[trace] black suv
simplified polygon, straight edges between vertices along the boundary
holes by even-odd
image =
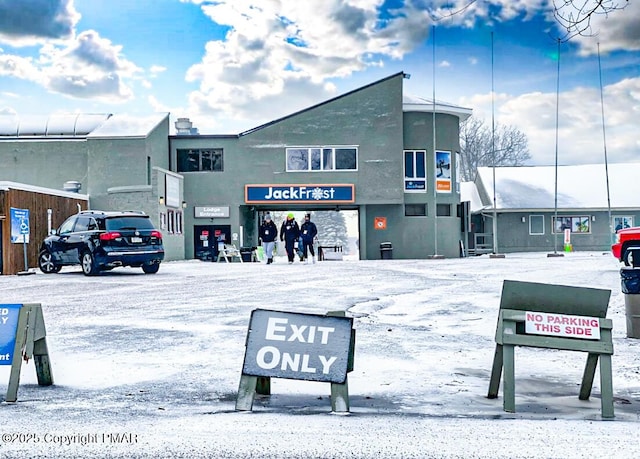
[[[62,266],[80,264],[85,275],[89,276],[98,274],[101,270],[108,270],[121,266],[141,267],[145,274],[155,274],[164,258],[164,251],[161,233],[155,229],[148,216],[142,212],[127,211],[123,212],[113,212],[92,210],[81,212],[68,218],[63,224],[42,242],[38,258],[39,269],[44,273],[58,273]]]

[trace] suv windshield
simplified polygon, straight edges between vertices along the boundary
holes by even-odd
[[[123,229],[132,230],[151,230],[155,228],[148,217],[127,216],[125,217],[118,217],[105,219],[106,231],[115,231]]]

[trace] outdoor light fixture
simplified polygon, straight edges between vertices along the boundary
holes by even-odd
[[[522,223],[525,223],[526,222],[526,218],[527,217],[523,216],[521,218]]]
[[[591,220],[593,222],[597,221],[596,220],[596,219],[595,215],[592,215]]]
[[[182,201],[182,208],[187,208],[187,203],[186,201]]]
[[[160,205],[164,205],[164,198],[165,197],[161,196],[159,198],[159,203]]]

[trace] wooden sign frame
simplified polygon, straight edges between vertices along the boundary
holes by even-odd
[[[495,339],[496,344],[487,398],[497,398],[502,372],[504,376],[503,401],[503,411],[515,413],[515,396],[514,351],[515,346],[521,346],[587,352],[588,356],[582,379],[579,395],[579,400],[589,400],[598,362],[600,360],[601,418],[614,418],[611,357],[613,353],[612,332],[612,321],[605,318],[611,292],[607,290],[504,280],[499,315]],[[588,340],[554,336],[525,334],[526,311],[550,313],[599,318],[600,340]]]
[[[23,360],[27,361],[32,358],[34,359],[38,383],[41,386],[48,386],[53,384],[53,379],[50,360],[46,340],[46,331],[41,304],[22,304],[19,312],[9,382],[5,402],[16,403],[20,376]]]
[[[250,375],[243,373],[241,375],[235,409],[237,411],[252,411],[253,404],[256,393],[262,395],[271,395],[271,377]],[[348,386],[348,375],[346,375],[343,383],[337,383],[331,382],[331,406],[332,412],[341,413],[348,413],[350,409]],[[352,327],[349,344],[347,368],[347,372],[353,371],[354,365],[355,339],[355,331]],[[346,317],[345,311],[330,311],[325,316]]]

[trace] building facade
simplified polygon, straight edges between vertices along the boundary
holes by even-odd
[[[380,244],[391,242],[394,258],[424,258],[437,254],[452,258],[460,255],[461,228],[459,183],[456,172],[459,146],[459,122],[470,115],[470,110],[403,96],[403,74],[399,73],[325,102],[234,136],[178,135],[170,137],[170,169],[184,176],[185,196],[189,211],[185,216],[186,258],[193,258],[205,246],[212,247],[220,236],[241,246],[256,246],[259,221],[267,211],[290,210],[320,211],[355,210],[358,214],[360,259],[375,259],[381,257]]]
[[[258,226],[266,211],[352,211],[358,214],[359,257],[364,260],[381,258],[381,244],[391,244],[394,258],[425,258],[436,255],[459,257],[464,230],[458,175],[459,123],[470,115],[472,110],[411,97],[403,93],[404,73],[398,73],[309,108],[236,135],[200,135],[185,118],[178,119],[176,135],[169,135],[169,114],[159,114],[140,120],[117,115],[64,115],[23,120],[13,115],[0,115],[0,180],[58,189],[66,182],[76,182],[88,197],[90,209],[113,210],[144,210],[163,232],[167,260],[199,257],[203,250],[214,249],[219,239],[242,247],[258,245]]]
[[[564,251],[565,247],[569,250],[598,251],[609,252],[617,230],[640,224],[640,204],[638,197],[640,186],[636,178],[640,172],[640,164],[597,164],[546,166],[498,167],[479,167],[474,184],[465,184],[462,200],[471,202],[469,246],[473,253],[474,246],[479,247],[478,253],[494,252],[493,241],[497,242],[496,252]],[[497,219],[497,238],[493,238],[493,216]]]

